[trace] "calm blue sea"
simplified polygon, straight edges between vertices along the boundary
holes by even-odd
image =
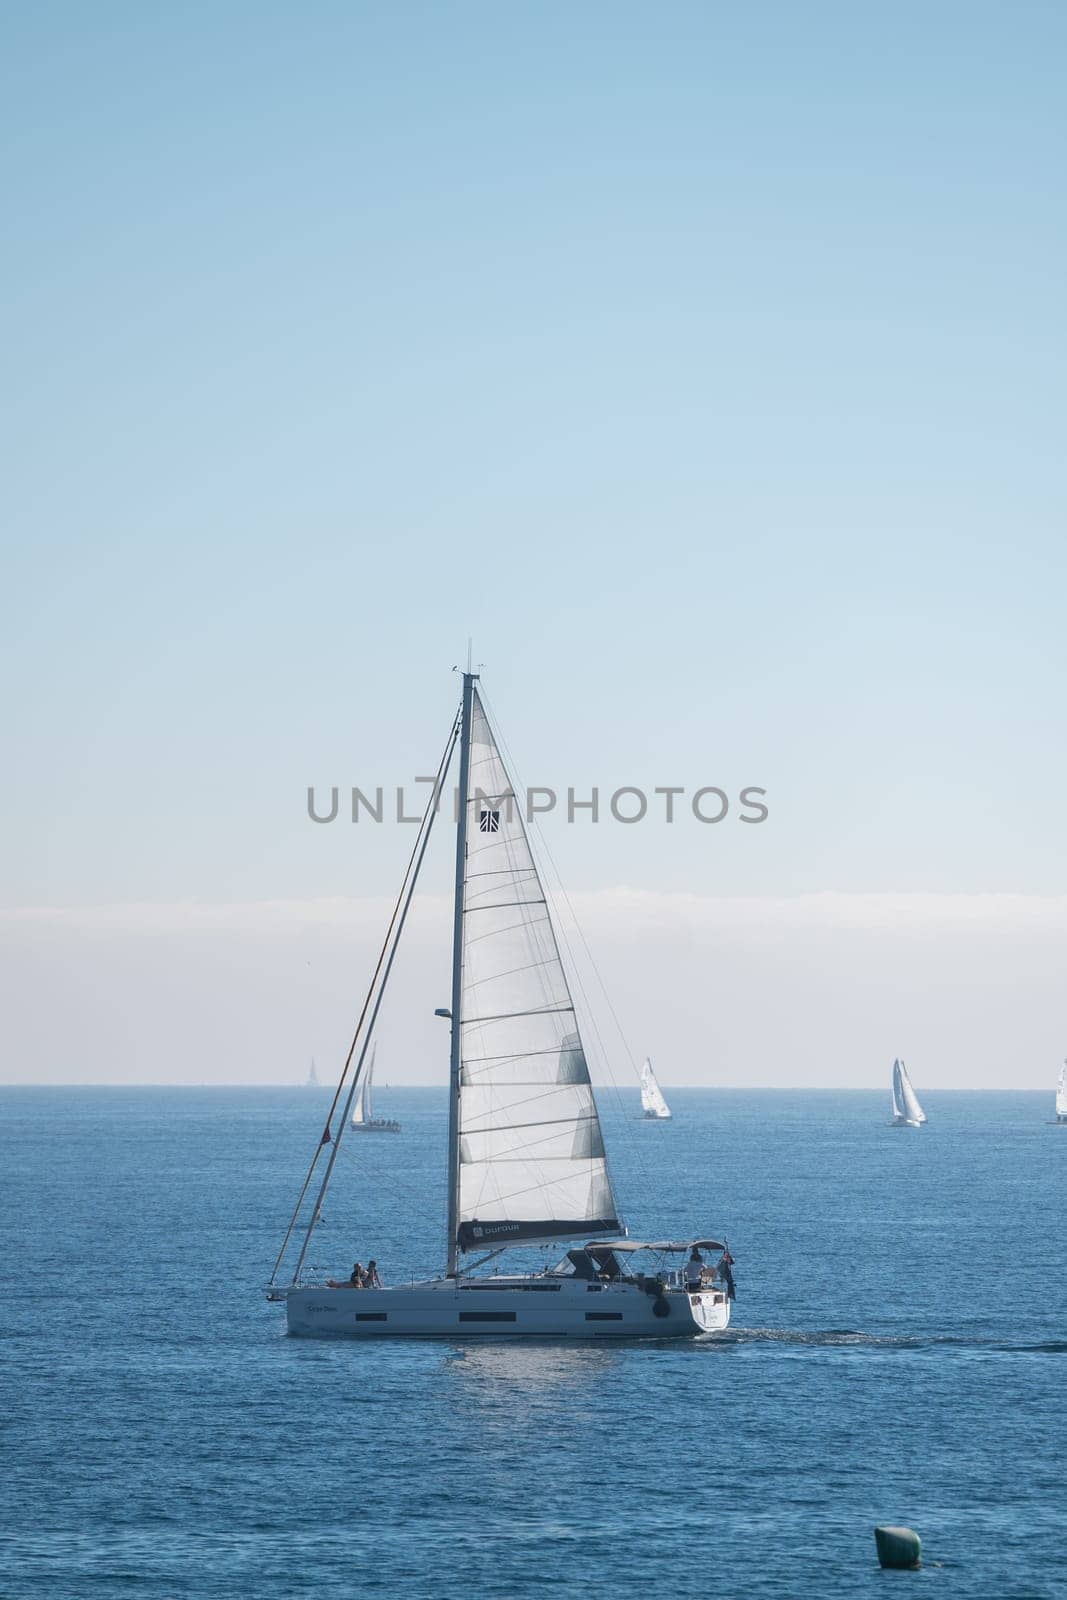
[[[643,1124],[610,1097],[605,1114],[617,1188],[632,1232],[725,1231],[738,1262],[734,1329],[716,1342],[609,1347],[312,1343],[283,1337],[283,1314],[260,1293],[329,1097],[326,1090],[0,1090],[0,1171],[5,1229],[0,1426],[3,1450],[0,1595],[15,1597],[400,1595],[435,1598],[573,1595],[885,1596],[888,1584],[945,1600],[1037,1600],[1067,1594],[1067,1227],[1067,1129],[1050,1126],[1052,1094],[923,1094],[930,1123],[920,1133],[887,1127],[887,1094],[675,1092],[672,1124]],[[312,1259],[334,1272],[375,1254],[388,1280],[440,1266],[444,1183],[443,1096],[433,1091],[381,1092],[378,1111],[404,1120],[402,1135],[351,1138]],[[926,1565],[920,1574],[881,1574],[874,1559],[873,1524],[902,1521],[922,1533]]]

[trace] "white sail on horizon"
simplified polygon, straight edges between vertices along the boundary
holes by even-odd
[[[650,1058],[646,1058],[641,1070],[641,1103],[644,1116],[651,1119],[671,1119],[672,1113],[656,1079]]]
[[[351,1126],[357,1126],[372,1121],[373,1115],[371,1097],[372,1080],[377,1046],[375,1042],[367,1065],[367,1069],[357,1088],[351,1118]]]
[[[892,1108],[894,1121],[919,1125],[926,1122],[926,1117],[911,1082],[903,1060],[895,1059],[893,1067],[892,1090]]]
[[[467,796],[467,846],[463,886],[463,955],[460,1024],[459,1175],[458,1238],[464,1249],[483,1243],[615,1232],[620,1229],[584,1050],[546,899],[507,771],[476,690],[472,697],[470,768]]]
[[[1056,1114],[1058,1119],[1067,1121],[1067,1061],[1061,1067],[1058,1080],[1056,1099]]]

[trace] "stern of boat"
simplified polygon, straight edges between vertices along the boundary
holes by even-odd
[[[706,1288],[699,1291],[677,1290],[677,1297],[688,1302],[688,1314],[697,1333],[711,1333],[724,1331],[730,1323],[731,1303],[726,1293],[719,1289]],[[670,1302],[674,1302],[675,1294],[668,1296]]]

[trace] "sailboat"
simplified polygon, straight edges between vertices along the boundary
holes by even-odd
[[[671,1120],[672,1114],[656,1079],[650,1058],[646,1058],[641,1069],[641,1101],[643,1118],[655,1120]]]
[[[579,1023],[546,897],[514,791],[473,671],[464,672],[461,704],[449,735],[334,1099],[267,1287],[268,1299],[285,1302],[288,1333],[303,1336],[575,1339],[692,1337],[727,1328],[734,1289],[726,1242],[705,1236],[642,1242],[631,1239],[620,1217]],[[441,802],[444,780],[458,748],[451,999],[435,1013],[450,1023],[445,1265],[438,1276],[370,1290],[331,1278],[305,1281],[307,1255],[370,1054],[374,1029],[436,815],[452,810]],[[531,1269],[522,1258],[507,1270],[479,1271],[508,1251],[536,1246],[564,1249],[556,1265]]]
[[[314,1058],[312,1058],[305,1087],[312,1088],[317,1088],[320,1086]]]
[[[1055,1120],[1057,1124],[1067,1124],[1067,1062],[1065,1062],[1059,1073],[1056,1095],[1056,1115]]]
[[[372,1050],[365,1074],[358,1086],[350,1122],[353,1132],[400,1132],[401,1124],[393,1119],[377,1118],[373,1117],[371,1094],[376,1051],[376,1044]]]
[[[893,1066],[892,1089],[892,1126],[901,1126],[917,1127],[925,1123],[927,1119],[912,1085],[904,1061],[895,1058]]]

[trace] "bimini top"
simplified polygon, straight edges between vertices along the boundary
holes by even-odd
[[[714,1239],[700,1239],[687,1242],[669,1241],[643,1242],[623,1239],[615,1241],[592,1241],[584,1247],[591,1255],[600,1252],[633,1252],[646,1250],[663,1253],[682,1253],[696,1249],[725,1250],[724,1244]]]

